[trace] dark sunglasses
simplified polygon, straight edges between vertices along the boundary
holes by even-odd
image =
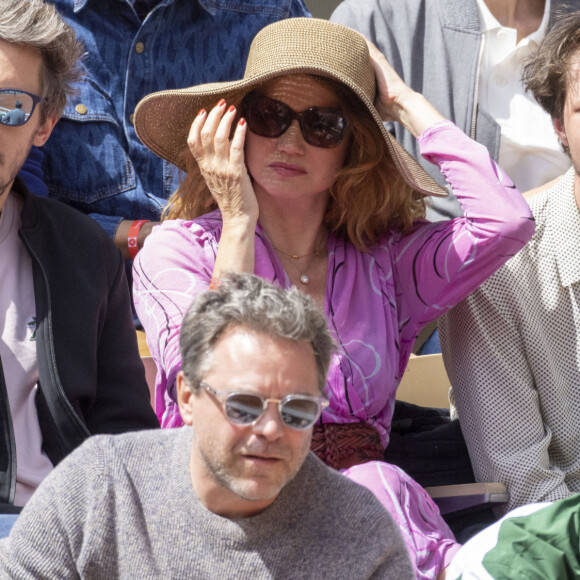
[[[271,402],[277,403],[278,412],[283,423],[290,428],[296,430],[306,430],[313,426],[320,416],[322,409],[329,404],[325,398],[306,395],[294,394],[288,395],[282,399],[276,399],[266,398],[257,393],[218,391],[202,380],[199,385],[218,399],[221,403],[227,418],[233,424],[246,426],[255,424],[262,414],[266,411],[267,405]]]
[[[8,126],[22,126],[29,120],[32,115],[37,104],[41,102],[46,102],[46,99],[19,89],[0,89],[0,124]]]
[[[311,107],[299,113],[295,112],[285,103],[254,93],[249,93],[244,99],[242,105],[242,113],[248,124],[249,129],[254,133],[262,137],[275,138],[279,137],[287,131],[294,119],[298,120],[301,131],[305,141],[311,145],[322,148],[335,148],[341,143],[348,127],[348,123],[342,112],[338,109],[315,107]]]

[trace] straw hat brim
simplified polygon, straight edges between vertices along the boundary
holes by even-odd
[[[157,155],[185,171],[186,167],[185,159],[190,154],[187,144],[187,138],[193,121],[200,109],[210,110],[222,97],[226,102],[239,101],[255,88],[278,77],[296,74],[305,74],[314,75],[334,80],[348,87],[362,102],[373,118],[382,135],[389,154],[403,178],[413,189],[425,195],[443,197],[447,196],[448,192],[429,176],[419,164],[398,142],[386,129],[380,116],[364,89],[352,81],[349,76],[329,67],[296,65],[285,63],[282,67],[248,76],[240,80],[205,84],[177,90],[168,90],[150,94],[142,99],[135,110],[135,129],[142,142]],[[301,19],[311,24],[315,19]]]

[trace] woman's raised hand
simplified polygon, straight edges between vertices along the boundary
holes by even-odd
[[[244,160],[244,146],[247,127],[244,118],[239,121],[230,142],[231,127],[236,115],[236,110],[233,105],[226,109],[226,104],[223,99],[208,113],[202,109],[192,123],[187,142],[190,150],[198,164],[202,175],[221,212],[224,225],[242,221],[256,222],[258,218],[258,204]]]
[[[376,108],[384,121],[397,121],[404,125],[413,135],[418,136],[429,126],[444,119],[440,113],[420,94],[410,88],[390,65],[385,57],[373,43],[366,39],[377,82],[378,93],[375,102]]]

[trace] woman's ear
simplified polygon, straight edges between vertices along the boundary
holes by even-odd
[[[176,379],[177,395],[177,401],[181,417],[184,423],[190,427],[192,424],[192,411],[193,399],[192,401],[193,394],[185,378],[183,371],[179,371]]]
[[[552,122],[556,133],[563,146],[567,148],[569,147],[565,127],[562,119],[557,118],[553,118]]]

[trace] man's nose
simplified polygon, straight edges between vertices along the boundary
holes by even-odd
[[[257,420],[253,427],[254,432],[262,436],[271,441],[275,440],[282,436],[284,429],[284,424],[279,414],[277,404],[274,402],[269,402],[263,414]]]

